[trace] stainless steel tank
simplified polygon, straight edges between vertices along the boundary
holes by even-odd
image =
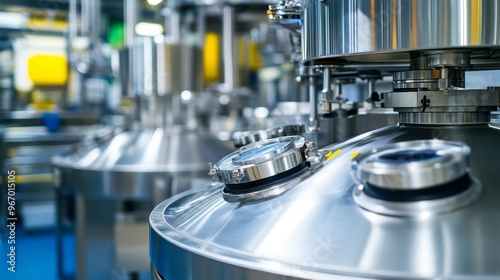
[[[341,279],[421,279],[425,278],[460,279],[497,279],[500,273],[496,260],[500,257],[496,242],[500,229],[496,221],[500,211],[496,157],[500,156],[496,144],[500,139],[499,127],[481,124],[461,128],[454,126],[428,127],[392,126],[364,134],[344,143],[327,147],[329,151],[342,151],[315,173],[304,173],[280,196],[267,199],[263,197],[252,201],[231,201],[223,196],[224,184],[217,184],[208,189],[187,192],[166,201],[157,206],[150,216],[151,260],[157,279],[329,279],[335,276]],[[415,148],[433,153],[433,138],[466,143],[470,148],[470,172],[477,182],[465,191],[432,200],[402,201],[389,201],[367,197],[362,191],[362,185],[353,178],[351,170],[351,155],[372,153],[387,145],[418,139],[429,142],[412,143],[404,150],[411,156],[411,150]],[[430,185],[435,184],[433,174],[419,175],[402,172],[406,165],[384,163],[398,173],[418,179],[427,178]],[[453,170],[449,181],[453,182],[465,172]],[[403,186],[395,175],[393,181]],[[437,146],[434,153],[439,154],[441,149]],[[413,161],[420,159],[417,153]],[[253,198],[250,192],[246,198]]]
[[[185,192],[162,202],[150,215],[150,254],[154,279],[498,279],[500,250],[496,241],[499,235],[500,196],[498,170],[500,127],[490,122],[490,114],[500,105],[500,88],[468,89],[463,74],[466,69],[498,67],[498,3],[494,1],[302,1],[304,59],[313,64],[334,65],[349,63],[363,65],[393,63],[409,64],[409,70],[394,73],[393,91],[383,94],[380,104],[399,113],[399,124],[378,129],[318,150],[313,143],[300,139],[281,138],[252,143],[227,156],[211,167],[209,174],[218,182],[203,190]],[[479,15],[480,21],[471,21],[472,15]]]
[[[180,102],[180,90],[196,90],[198,86],[193,79],[178,79],[177,73],[190,66],[175,63],[192,49],[161,43],[156,43],[150,38],[138,39],[133,49],[133,82],[134,87],[132,92],[137,102],[137,121],[132,128],[124,131],[120,127],[106,126],[87,136],[83,142],[76,146],[65,156],[57,157],[53,160],[58,208],[58,250],[59,274],[60,278],[73,277],[80,279],[103,279],[117,277],[147,278],[149,265],[147,256],[148,252],[147,217],[152,208],[162,200],[182,191],[205,186],[208,182],[206,174],[208,162],[216,160],[229,152],[231,148],[201,127],[196,125],[194,110],[188,101]],[[69,255],[74,249],[76,257],[76,272],[72,273]],[[66,240],[74,234],[74,245]],[[195,91],[191,97],[196,98]]]
[[[206,176],[207,163],[221,157],[229,151],[219,140],[210,135],[192,131],[157,128],[128,131],[111,135],[97,136],[76,148],[72,153],[64,157],[57,158],[53,161],[56,183],[58,210],[57,222],[59,227],[59,275],[66,277],[73,275],[67,271],[74,265],[69,263],[67,238],[66,233],[74,234],[76,246],[76,268],[75,275],[77,279],[93,279],[111,277],[116,274],[143,273],[148,269],[147,256],[147,213],[160,201],[182,191],[203,186],[208,183]]]
[[[380,1],[360,0],[345,1],[331,0],[324,1],[302,0],[303,16],[303,60],[321,64],[366,64],[403,63],[407,62],[407,52],[429,50],[459,48],[467,49],[473,53],[476,69],[496,62],[488,57],[498,57],[500,41],[498,18],[500,14],[500,2],[493,0],[474,1],[466,0],[443,0],[439,1],[427,0],[404,0],[400,1],[384,0]]]

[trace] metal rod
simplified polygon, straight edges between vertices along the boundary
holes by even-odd
[[[134,43],[135,38],[136,36],[135,31],[135,27],[138,21],[138,5],[137,0],[125,0],[125,22],[126,38],[126,42],[127,46],[131,47]]]
[[[375,85],[376,79],[372,78],[368,78],[367,81],[367,100],[370,100],[371,98],[372,93],[375,92]]]
[[[77,0],[70,0],[69,7],[69,34],[68,32],[69,37],[68,44],[72,45],[73,42],[77,35],[78,25],[77,18],[78,20],[77,9]],[[72,47],[70,46],[69,50],[72,50]]]
[[[203,6],[200,6],[197,10],[197,33],[198,35],[197,46],[202,48],[205,44],[206,28],[206,12]]]
[[[101,9],[100,0],[83,0],[81,4],[82,8],[81,19],[81,34],[88,37],[90,41],[90,49],[93,50],[98,46],[99,42],[100,22],[101,16],[100,7]]]
[[[179,7],[178,9],[179,4],[177,0],[171,0],[166,3],[165,24],[165,36],[169,38],[169,42],[174,43],[179,43],[181,39],[181,17],[179,11]]]
[[[235,51],[233,46],[234,38],[234,8],[230,5],[223,5],[223,48],[224,80],[225,86],[227,91],[233,91],[237,83],[236,79],[235,66]]]
[[[90,22],[89,16],[90,12],[90,1],[88,0],[82,0],[81,5],[81,15],[80,24],[81,24],[80,28],[80,32],[82,36],[88,36],[90,32],[89,22]]]
[[[323,92],[322,109],[323,113],[331,113],[331,105],[333,101],[333,92],[331,82],[331,68],[327,68],[329,67],[323,69],[323,87],[322,94]]]
[[[91,44],[94,50],[96,50],[100,51],[99,44],[100,44],[99,40],[101,28],[101,0],[87,0],[90,1],[90,13],[89,20],[90,18],[89,27]]]
[[[309,90],[308,88],[309,94],[309,104],[310,108],[309,125],[309,131],[312,132],[316,131],[319,125],[318,119],[317,100],[316,83],[315,78],[311,74],[308,81],[309,83]]]

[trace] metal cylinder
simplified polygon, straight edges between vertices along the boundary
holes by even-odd
[[[235,30],[234,29],[234,8],[230,5],[224,5],[222,14],[223,20],[222,28],[223,44],[223,50],[224,56],[223,60],[224,70],[224,80],[225,86],[227,91],[232,91],[238,85],[237,78],[237,73],[235,72],[236,66],[236,61],[234,45]]]
[[[474,63],[478,66],[490,64],[499,64],[499,58],[486,50],[491,48],[497,51],[500,44],[500,3],[495,0],[476,1],[472,0],[404,0],[400,1],[384,0],[379,1],[363,0],[338,1],[330,0],[321,1],[311,0],[305,0],[303,4],[304,9],[303,26],[303,60],[308,61],[316,61],[316,63],[330,64],[334,63],[367,64],[375,62],[379,64],[408,62],[410,57],[408,53],[415,50],[435,50],[455,48],[471,48]]]
[[[230,151],[216,138],[198,131],[176,131],[162,128],[134,130],[124,132],[98,133],[90,135],[73,149],[67,156],[56,157],[53,161],[57,200],[58,246],[59,276],[63,279],[109,279],[120,275],[127,278],[129,273],[135,272],[141,280],[147,270],[148,242],[147,215],[156,204],[163,199],[190,188],[205,185],[209,180],[206,174],[207,163],[216,160]],[[75,275],[68,275],[68,268],[73,266],[68,261],[74,258],[65,257],[76,243],[76,264]],[[64,236],[67,231],[75,234],[75,244],[68,243]]]
[[[308,79],[308,83],[309,103],[309,110],[310,108],[309,117],[309,129],[315,131],[318,127],[319,124],[318,119],[318,114],[317,105],[318,101],[317,98],[316,85],[316,81],[315,77],[311,75]]]
[[[138,22],[138,0],[126,0],[125,3],[125,7],[124,11],[125,11],[124,17],[125,19],[126,41],[127,46],[131,47],[134,43],[136,35],[135,32],[135,27]]]

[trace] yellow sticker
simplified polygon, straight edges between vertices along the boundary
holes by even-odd
[[[355,152],[351,154],[350,158],[352,159],[359,155],[361,153],[359,152]]]
[[[335,152],[329,151],[325,156],[328,160],[332,160],[333,158],[342,152],[342,150],[340,149],[336,150]]]

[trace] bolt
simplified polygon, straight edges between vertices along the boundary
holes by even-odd
[[[218,173],[219,173],[219,168],[215,165],[211,165],[213,164],[209,163],[209,171],[208,175],[215,181],[220,181],[220,177]]]
[[[236,169],[232,171],[233,179],[234,179],[239,183],[242,179],[244,176],[243,172],[240,171],[242,170]]]
[[[304,152],[306,159],[317,156],[317,147],[315,143],[311,141],[309,141],[305,143],[305,146],[306,148]]]
[[[332,102],[328,100],[323,100],[321,106],[322,104],[322,112],[326,114],[328,114],[332,112],[331,108]]]

